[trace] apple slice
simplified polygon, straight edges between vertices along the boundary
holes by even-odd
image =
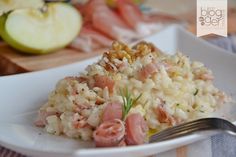
[[[18,9],[11,12],[7,14],[2,15],[0,19],[0,33],[2,37],[8,44],[17,49],[23,52],[28,53],[47,53],[64,47],[72,41],[78,34],[82,24],[81,16],[77,10],[68,4],[62,3],[49,3],[42,9],[34,9],[30,8],[24,9]]]
[[[2,15],[2,14],[16,9],[25,8],[39,8],[43,7],[44,3],[44,1],[42,0],[0,0],[0,15]]]

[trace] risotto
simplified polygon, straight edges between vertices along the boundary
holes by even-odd
[[[180,123],[208,116],[216,110],[216,108],[223,104],[228,100],[227,96],[213,85],[213,74],[203,63],[195,61],[190,61],[189,57],[179,53],[172,55],[164,54],[150,43],[143,42],[139,43],[132,48],[120,42],[114,42],[110,50],[104,53],[102,57],[98,62],[88,66],[85,71],[78,76],[67,77],[59,81],[54,90],[50,93],[47,103],[42,106],[39,110],[38,118],[35,123],[38,127],[44,127],[47,132],[52,134],[59,135],[63,134],[72,138],[79,138],[83,140],[95,140],[96,146],[116,146],[140,144],[144,143],[149,135]],[[115,141],[110,140],[115,138]]]

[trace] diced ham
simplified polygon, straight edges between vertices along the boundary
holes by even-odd
[[[148,64],[141,69],[138,73],[138,76],[141,81],[143,81],[158,71],[158,69],[157,65],[153,63],[150,63]]]
[[[83,111],[81,110],[88,109],[92,108],[92,106],[88,103],[79,103],[74,101],[75,106],[74,107],[74,111],[79,113]]]
[[[156,110],[156,112],[157,118],[160,123],[168,123],[170,125],[174,126],[176,123],[176,121],[173,116],[172,117],[169,113],[168,114],[166,110],[165,112],[165,109],[160,105],[159,105]]]
[[[35,122],[33,123],[38,127],[43,127],[47,124],[47,120],[46,119],[48,116],[57,115],[57,112],[48,112],[44,110],[40,110],[38,114],[38,116]]]
[[[113,119],[115,120],[106,121],[99,125],[99,127],[94,131],[93,136],[95,143],[96,147],[107,147],[120,146],[124,145],[123,142],[124,137],[125,133],[125,128],[124,124],[121,120],[117,119]]]
[[[128,145],[137,145],[145,143],[145,142],[147,135],[148,128],[147,124],[142,116],[138,113],[135,113],[131,114],[127,117],[125,122],[126,126],[126,133],[125,140]]]
[[[114,80],[113,80],[107,76],[99,75],[95,75],[94,78],[94,87],[98,87],[104,89],[106,86],[111,94],[113,91],[114,86],[115,84]]]
[[[81,116],[77,113],[76,112],[73,116],[73,123],[72,123],[74,127],[78,129],[79,128],[83,128],[87,126],[88,126],[88,124],[85,117]]]
[[[81,128],[83,128],[89,125],[87,123],[85,120],[80,120],[82,121],[79,121],[75,122],[77,121],[73,122],[73,126],[78,129]]]
[[[79,121],[75,121],[73,122],[73,126],[78,129],[78,128],[82,128],[86,126],[87,122],[85,120],[81,120]]]
[[[105,101],[103,98],[99,97],[97,97],[95,104],[98,105],[100,105],[104,103]]]
[[[88,78],[81,76],[79,77],[77,77],[76,80],[80,83],[87,83],[88,79]]]
[[[104,108],[102,120],[103,122],[115,119],[122,119],[122,104],[118,103],[119,102],[116,102],[112,103],[106,104],[108,105]]]
[[[203,73],[205,74],[201,74],[199,77],[199,79],[201,79],[205,81],[209,81],[207,80],[211,81],[214,80],[214,76],[213,75],[208,73]]]

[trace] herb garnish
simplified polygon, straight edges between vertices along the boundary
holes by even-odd
[[[196,88],[196,92],[195,90],[194,95],[195,97],[197,95],[199,90]]]
[[[122,91],[121,89],[120,92],[120,93],[122,97],[123,101],[123,106],[122,110],[123,108],[122,118],[125,119],[125,118],[133,105],[135,104],[142,95],[141,93],[138,97],[134,98],[136,99],[132,98],[132,97],[129,91],[128,90],[127,86],[126,89]]]

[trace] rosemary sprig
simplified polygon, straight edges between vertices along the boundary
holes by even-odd
[[[198,91],[197,87],[194,93],[194,97],[195,96],[198,94],[199,90]]]
[[[142,95],[141,93],[138,97],[134,98],[133,99],[130,92],[129,92],[127,87],[126,86],[125,90],[122,91],[120,88],[120,93],[122,97],[123,101],[123,108],[122,108],[123,110],[122,115],[122,119],[126,119],[125,118],[133,105],[135,104]]]

